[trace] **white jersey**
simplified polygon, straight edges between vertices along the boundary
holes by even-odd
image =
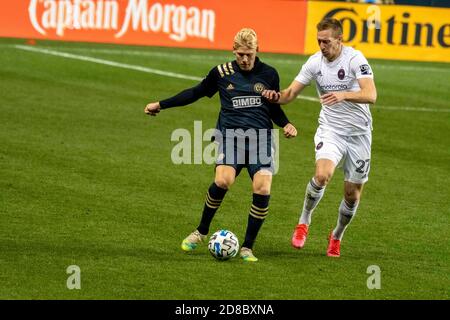
[[[326,93],[336,91],[348,91],[352,92],[359,91],[360,87],[357,79],[364,78],[373,78],[373,74],[370,66],[367,60],[360,51],[356,50],[351,47],[344,46],[340,55],[336,60],[330,62],[324,57],[320,51],[310,57],[304,65],[295,80],[305,85],[309,85],[315,79],[318,95],[320,96]],[[319,124],[322,128],[330,130],[342,135],[355,135],[370,134],[372,129],[372,118],[368,104],[355,103],[344,100],[331,106],[323,105],[319,117]]]

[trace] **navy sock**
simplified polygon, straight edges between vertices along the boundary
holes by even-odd
[[[257,236],[260,229],[268,212],[269,203],[270,195],[260,195],[253,193],[253,202],[250,211],[248,219],[248,223],[244,242],[242,246],[247,248],[252,249]]]
[[[228,189],[223,189],[219,187],[213,182],[209,188],[207,193],[204,207],[200,224],[197,229],[200,233],[204,235],[208,234],[210,225],[212,220],[224,197]]]

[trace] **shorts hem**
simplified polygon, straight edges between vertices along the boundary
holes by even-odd
[[[336,158],[336,157],[332,156],[334,155],[328,154],[320,154],[322,155],[316,156],[316,163],[319,160],[323,159],[332,161],[335,165],[337,167],[339,163]]]
[[[344,179],[345,182],[349,182],[355,184],[361,184],[361,185],[366,183],[368,180],[368,178],[360,180],[352,179]]]

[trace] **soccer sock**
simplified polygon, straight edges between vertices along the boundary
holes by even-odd
[[[227,189],[223,189],[219,187],[213,182],[209,188],[206,195],[205,203],[200,223],[197,229],[202,235],[208,234],[210,225],[213,218],[222,201],[225,196]]]
[[[248,218],[247,230],[246,231],[245,240],[242,246],[247,248],[252,249],[257,236],[260,229],[268,212],[269,203],[270,195],[262,195],[253,193],[253,200],[252,204]]]
[[[319,186],[315,181],[314,176],[309,182],[306,189],[304,203],[301,215],[299,220],[299,224],[304,224],[309,225],[311,222],[311,216],[314,210],[322,198],[325,191],[325,187]]]
[[[343,235],[346,228],[356,213],[357,208],[360,201],[356,201],[356,202],[352,204],[343,199],[340,205],[339,210],[339,214],[336,228],[333,231],[333,236],[335,239],[342,240]]]

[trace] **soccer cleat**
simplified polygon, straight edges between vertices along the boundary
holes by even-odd
[[[253,254],[251,249],[244,247],[242,247],[240,251],[240,255],[243,260],[247,262],[255,262],[259,260],[253,255]]]
[[[198,230],[196,230],[193,232],[187,237],[183,240],[181,246],[182,250],[188,252],[192,251],[196,249],[199,243],[203,243],[206,239],[206,235],[202,235]]]
[[[332,257],[340,257],[340,245],[341,241],[337,239],[334,239],[333,234],[333,232],[331,232],[328,238],[329,241],[328,246],[327,252],[327,256]]]
[[[304,246],[308,232],[308,225],[304,224],[298,224],[295,228],[291,241],[292,246],[298,249],[300,249]]]

